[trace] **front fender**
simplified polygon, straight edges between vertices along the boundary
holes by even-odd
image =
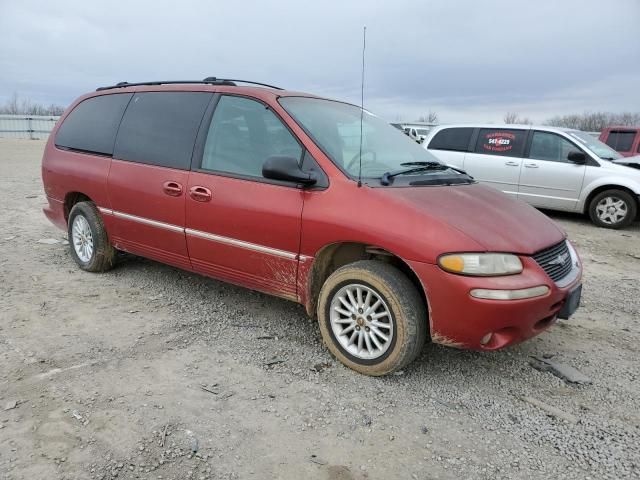
[[[627,179],[618,174],[616,175],[610,175],[595,179],[585,186],[582,191],[577,208],[579,212],[584,212],[589,205],[586,205],[586,201],[595,190],[605,186],[613,189],[622,187],[633,192],[637,197],[640,196],[640,182],[636,181],[632,178]]]

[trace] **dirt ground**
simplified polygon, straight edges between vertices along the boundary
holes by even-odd
[[[576,315],[527,343],[498,352],[481,354],[428,345],[419,359],[399,375],[371,379],[348,370],[331,358],[319,339],[319,331],[300,306],[132,256],[104,275],[77,270],[63,241],[66,235],[49,224],[41,210],[45,201],[40,178],[41,141],[0,139],[0,398],[0,479],[317,479],[640,478],[640,222],[623,231],[600,230],[578,215],[548,213],[566,230],[582,255],[585,269],[583,303]],[[531,355],[543,355],[572,366],[591,378],[592,384],[576,385],[531,367]],[[527,396],[543,403],[533,404],[522,399]],[[58,243],[38,243],[49,238]]]

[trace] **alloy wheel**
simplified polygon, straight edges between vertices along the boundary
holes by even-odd
[[[72,235],[73,247],[77,256],[82,262],[87,263],[91,260],[94,250],[94,246],[93,237],[89,223],[83,215],[78,215],[73,219],[72,230]]]
[[[390,310],[384,299],[373,288],[360,284],[349,284],[339,289],[333,296],[330,306],[330,323],[333,334],[343,349],[358,359],[369,360],[375,359],[385,354],[392,343],[394,331],[394,320]]]
[[[628,208],[626,203],[620,198],[613,196],[608,196],[601,199],[596,206],[596,215],[604,224],[613,225],[619,223],[625,218],[628,213]]]

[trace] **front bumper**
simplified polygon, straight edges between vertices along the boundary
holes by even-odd
[[[552,281],[537,263],[531,257],[521,257],[524,269],[521,274],[498,277],[475,277],[458,275],[445,272],[436,265],[418,262],[408,262],[422,283],[428,300],[431,337],[433,342],[455,347],[478,350],[496,350],[528,339],[540,333],[555,323],[569,293],[581,282],[582,270],[581,264],[574,266],[572,272],[559,285]],[[495,300],[475,298],[469,293],[475,289],[512,290],[528,289],[544,285],[550,289],[547,294],[531,298],[512,300]]]

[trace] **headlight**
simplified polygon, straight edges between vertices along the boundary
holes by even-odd
[[[492,253],[463,253],[459,254],[449,254],[439,257],[438,262],[439,266],[445,270],[452,273],[474,276],[495,276],[516,274],[522,272],[523,268],[522,264],[518,256],[512,254]]]

